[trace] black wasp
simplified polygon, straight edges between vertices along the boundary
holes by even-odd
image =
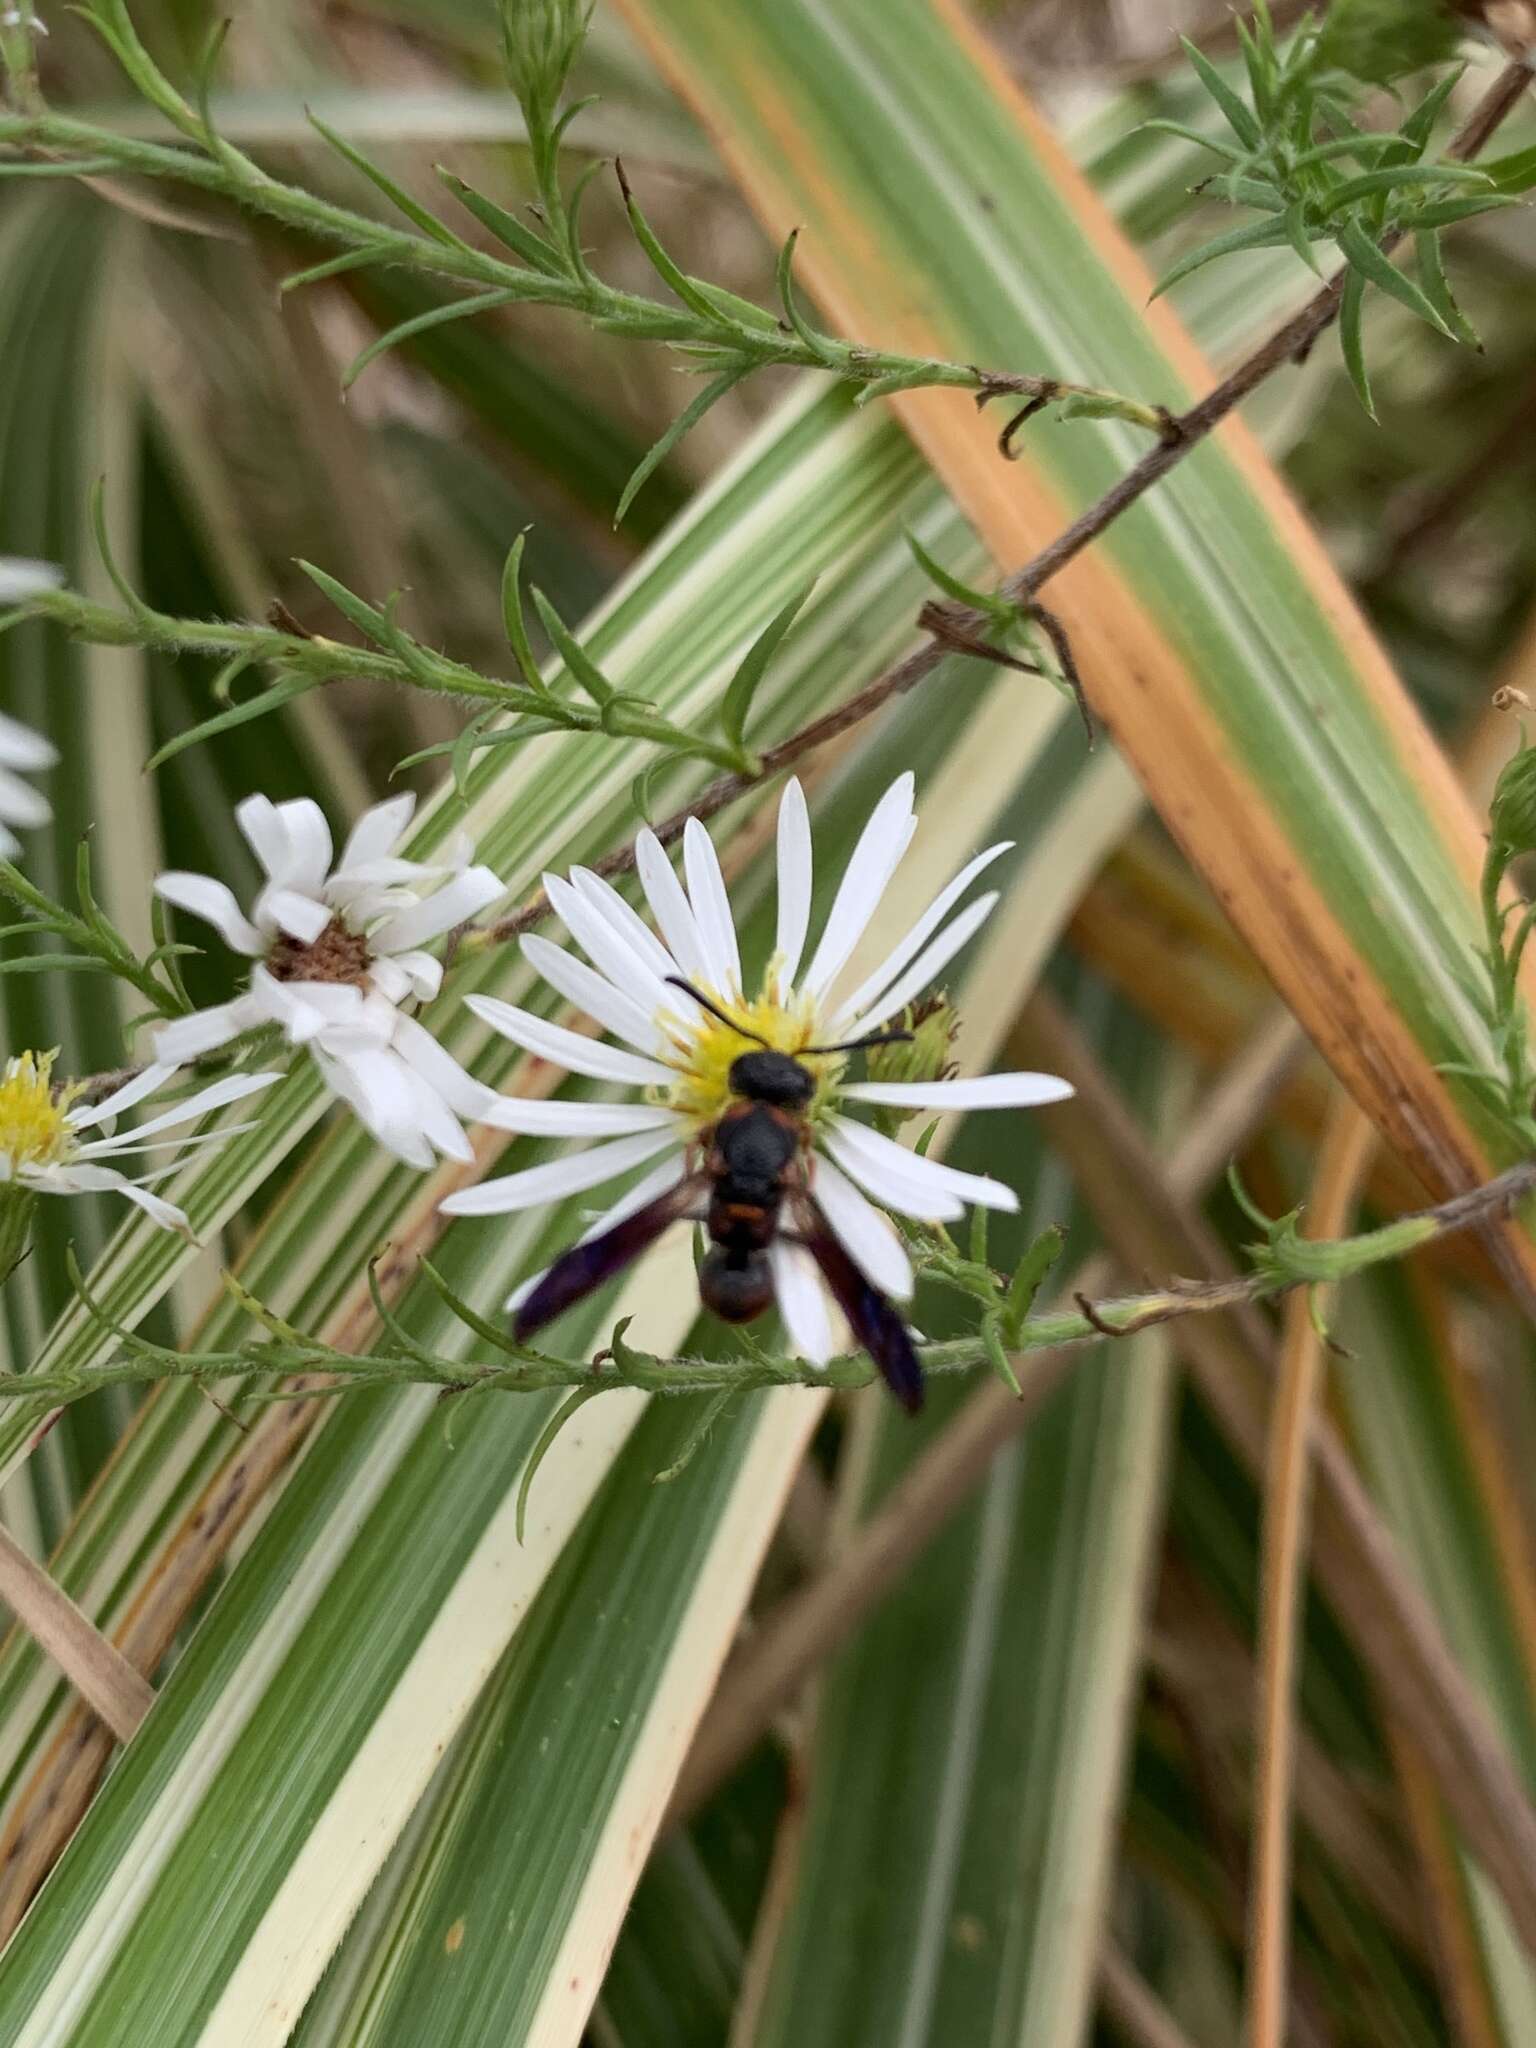
[[[700,1141],[701,1161],[677,1184],[635,1213],[559,1257],[515,1312],[515,1335],[523,1342],[639,1256],[670,1224],[697,1213],[699,1205],[711,1245],[698,1274],[704,1304],[725,1321],[744,1324],[760,1316],[775,1300],[767,1249],[777,1236],[801,1244],[811,1253],[858,1341],[865,1347],[903,1408],[914,1414],[923,1406],[923,1376],[906,1324],[884,1295],[868,1281],[834,1234],[814,1198],[809,1175],[811,1136],[808,1111],[816,1090],[816,1077],[801,1059],[761,1041],[762,1049],[739,1054],[728,1071],[732,1101]],[[884,1032],[843,1045],[802,1048],[803,1056],[834,1054],[900,1041],[910,1033]],[[741,1027],[688,982],[669,977],[719,1020],[738,1032]],[[786,1208],[791,1229],[782,1228]]]

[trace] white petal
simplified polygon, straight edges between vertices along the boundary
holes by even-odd
[[[11,859],[22,851],[20,843],[10,831],[0,821],[0,857]]]
[[[83,1129],[110,1119],[163,1086],[178,1071],[174,1065],[161,1063],[147,1066],[95,1105],[83,1105],[66,1113],[64,1121],[73,1130]]]
[[[488,867],[475,866],[456,875],[435,892],[415,904],[392,913],[370,937],[374,949],[388,954],[411,950],[469,920],[505,893],[504,885]]]
[[[662,982],[679,972],[678,964],[638,912],[615,887],[591,870],[579,867],[570,870],[569,882],[591,907],[608,921]],[[678,992],[681,1002],[687,1000]]]
[[[774,1282],[776,1299],[790,1350],[815,1366],[824,1366],[834,1354],[835,1339],[825,1291],[813,1258],[801,1247],[780,1238],[770,1244],[768,1255]]]
[[[871,1205],[830,1160],[823,1156],[816,1159],[811,1194],[850,1257],[873,1286],[901,1302],[911,1298],[914,1284],[911,1265],[899,1236],[885,1215]]]
[[[556,1201],[575,1193],[603,1184],[676,1143],[670,1130],[641,1133],[615,1140],[490,1181],[454,1192],[439,1205],[443,1213],[455,1215],[489,1215],[509,1213]]]
[[[24,829],[36,828],[48,823],[52,816],[52,809],[47,799],[4,767],[0,767],[0,814],[10,823]]]
[[[656,1053],[666,1046],[653,1014],[583,962],[536,934],[522,939],[522,950],[529,963],[556,991],[611,1032],[639,1050]]]
[[[913,964],[888,987],[871,1008],[842,1028],[851,1039],[877,1028],[902,1010],[928,986],[987,920],[999,899],[997,891],[980,897],[959,914],[932,940]]]
[[[812,995],[823,993],[847,961],[872,918],[910,838],[913,826],[912,801],[915,779],[910,771],[899,777],[875,807],[852,854],[803,985]]]
[[[213,877],[182,871],[169,871],[158,876],[154,883],[154,893],[163,900],[211,925],[232,949],[249,957],[258,957],[266,951],[266,940],[245,915],[230,888]]]
[[[940,1111],[989,1108],[1029,1108],[1067,1100],[1076,1092],[1070,1083],[1049,1074],[1024,1071],[917,1083],[857,1083],[840,1086],[842,1097],[883,1105]]]
[[[417,1114],[422,1132],[428,1141],[439,1154],[462,1164],[472,1164],[475,1158],[473,1145],[452,1111],[423,1082],[418,1091]]]
[[[694,913],[668,857],[654,833],[647,828],[638,834],[635,844],[638,875],[658,929],[683,978],[695,982],[709,979],[707,954]]]
[[[680,991],[669,991],[649,960],[635,949],[624,934],[571,884],[550,873],[542,877],[551,906],[598,971],[654,1010],[673,992],[683,1004],[690,1000]]]
[[[77,1163],[67,1168],[68,1186],[57,1176],[53,1188],[49,1189],[44,1181],[32,1183],[50,1192],[108,1191],[120,1194],[145,1212],[160,1227],[173,1229],[190,1236],[190,1226],[184,1211],[177,1206],[151,1193],[113,1168]]]
[[[355,823],[345,843],[337,869],[338,877],[374,861],[388,858],[408,827],[415,810],[416,799],[414,793],[406,792],[367,809]]]
[[[258,1005],[262,1018],[279,1024],[292,1045],[307,1045],[330,1025],[341,1024],[350,1012],[356,1022],[361,1023],[362,993],[352,986],[280,981],[259,965],[251,977],[251,1000]],[[316,992],[327,989],[330,995],[323,998]]]
[[[296,889],[274,887],[263,890],[254,907],[258,919],[264,923],[271,922],[280,930],[305,945],[313,944],[332,922],[332,911],[328,905]],[[258,945],[257,951],[265,952],[265,945]]]
[[[718,858],[709,834],[697,818],[689,817],[684,830],[684,859],[690,902],[705,951],[709,986],[721,994],[740,989],[741,975],[738,944],[730,904]]]
[[[412,997],[415,989],[411,978],[392,958],[382,957],[373,960],[368,970],[369,986],[394,1007]]]
[[[425,1026],[413,1018],[397,1014],[393,1029],[393,1046],[406,1063],[460,1116],[477,1119],[500,1100],[495,1091],[469,1074]]]
[[[269,880],[286,880],[291,860],[289,835],[277,807],[265,795],[255,794],[241,801],[236,807],[235,816],[238,827],[247,840]]]
[[[7,767],[25,772],[37,772],[55,766],[60,758],[58,750],[50,740],[30,727],[7,715],[0,713],[0,761]]]
[[[289,983],[289,989],[314,1008],[324,1021],[321,1038],[325,1051],[344,1058],[354,1051],[391,1049],[402,1013],[381,992],[371,987],[366,990],[315,983]],[[361,999],[355,1003],[342,1003],[334,999],[355,995]]]
[[[617,1201],[595,1218],[576,1242],[587,1243],[639,1210],[675,1185],[685,1172],[686,1156],[680,1151],[645,1174]],[[506,1300],[504,1307],[511,1313],[517,1309],[544,1277],[547,1267],[525,1279]]]
[[[192,1134],[180,1133],[172,1137],[158,1139],[139,1145],[134,1131],[94,1140],[81,1147],[77,1157],[89,1160],[113,1157],[131,1150],[147,1155],[170,1152],[181,1154],[199,1147],[225,1143],[228,1139],[259,1128],[255,1119],[223,1126],[211,1131]],[[180,1159],[166,1171],[178,1171]],[[146,1182],[158,1176],[141,1176]]]
[[[129,1147],[165,1129],[197,1120],[203,1116],[267,1088],[282,1077],[275,1073],[232,1075],[218,1081],[119,1137],[97,1142],[118,1148]],[[84,1151],[95,1150],[96,1146],[87,1146]]]
[[[34,559],[0,556],[0,604],[15,604],[59,586],[64,581],[64,572],[58,565]]]
[[[865,1006],[871,1005],[915,956],[970,884],[994,861],[1012,848],[1013,842],[1000,842],[975,857],[940,893],[902,939],[858,988],[841,1004],[829,1023],[829,1033],[837,1037]]]
[[[793,988],[802,958],[808,930],[813,885],[813,851],[806,800],[798,778],[791,777],[782,795],[777,822],[777,917],[775,955],[779,961],[779,986],[782,994]]]
[[[618,1104],[536,1099],[506,1095],[481,1114],[480,1121],[491,1127],[526,1135],[554,1135],[587,1137],[624,1135],[677,1124],[681,1137],[683,1129],[673,1110],[641,1104]]]
[[[659,1063],[543,1020],[502,1000],[472,993],[465,1000],[472,1012],[500,1035],[542,1059],[558,1065],[575,1074],[640,1086],[670,1086],[676,1079],[674,1072]]]
[[[263,1022],[266,1012],[248,996],[242,996],[228,1003],[197,1011],[156,1028],[152,1034],[151,1041],[156,1060],[174,1067],[185,1063],[230,1042]]]
[[[344,1058],[331,1057],[317,1044],[312,1055],[323,1080],[335,1095],[353,1109],[366,1128],[384,1147],[413,1167],[428,1169],[434,1162],[434,1152],[420,1126],[415,1089],[402,1063],[387,1050],[369,1049]]]
[[[443,962],[426,952],[412,950],[390,955],[389,966],[405,976],[412,992],[420,1001],[430,1001],[440,992],[444,976]],[[385,963],[376,960],[371,976],[376,976],[378,967]]]
[[[964,1171],[912,1151],[877,1132],[839,1116],[832,1117],[826,1131],[826,1147],[865,1189],[884,1201],[879,1175],[887,1171],[917,1191],[931,1190],[933,1201],[947,1204],[964,1203],[1009,1212],[1017,1211],[1019,1204],[1016,1192],[996,1180]],[[934,1208],[916,1212],[938,1221],[953,1209]],[[898,1209],[901,1205],[892,1198],[886,1205]]]
[[[296,798],[276,806],[276,813],[287,836],[287,863],[283,874],[274,878],[301,892],[317,895],[323,890],[332,861],[332,836],[320,805],[310,798]]]
[[[417,1066],[409,1053],[393,1047],[390,1056],[396,1059],[412,1093],[414,1126],[438,1153],[467,1165],[474,1161],[474,1150],[455,1113],[456,1106],[433,1081],[448,1078],[429,1061]],[[470,1078],[423,1029],[423,1036],[457,1077],[449,1081],[449,1091],[460,1103],[477,1105],[474,1109],[464,1108],[467,1115],[477,1114],[492,1094]]]
[[[857,1134],[863,1131],[863,1126],[852,1126],[856,1137],[851,1145],[838,1130],[823,1126],[818,1141],[822,1150],[835,1157],[848,1174],[887,1211],[931,1222],[959,1220],[964,1214],[964,1204],[956,1196],[938,1191],[930,1182],[923,1182],[908,1170],[912,1155],[899,1146],[894,1149],[902,1156],[895,1160],[887,1153],[873,1160],[857,1150]]]

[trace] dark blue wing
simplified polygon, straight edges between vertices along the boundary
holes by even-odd
[[[812,1198],[802,1195],[795,1205],[805,1247],[810,1251],[859,1343],[866,1349],[901,1406],[910,1414],[918,1414],[924,1405],[924,1376],[905,1321],[884,1295],[869,1282],[843,1247]]]
[[[571,1306],[610,1279],[647,1249],[671,1224],[684,1216],[707,1186],[705,1175],[688,1175],[650,1203],[592,1239],[574,1246],[557,1259],[514,1313],[514,1336],[524,1342]]]

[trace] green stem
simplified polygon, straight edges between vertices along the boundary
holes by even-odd
[[[17,614],[49,619],[79,638],[94,644],[135,646],[174,655],[195,654],[227,664],[231,659],[269,663],[285,674],[311,677],[318,685],[359,678],[480,702],[513,716],[532,715],[575,731],[602,731],[648,740],[677,753],[698,756],[729,772],[755,777],[761,766],[749,751],[710,739],[618,698],[602,709],[554,695],[546,689],[491,677],[412,641],[408,654],[397,654],[262,625],[228,621],[189,620],[161,613],[139,603],[119,610],[63,589],[42,592],[19,607]]]
[[[994,372],[949,360],[917,357],[719,313],[712,317],[610,286],[589,274],[557,273],[514,263],[463,243],[391,226],[271,177],[227,144],[216,154],[150,142],[58,114],[20,112],[0,117],[0,146],[18,152],[68,152],[111,161],[125,173],[181,183],[260,213],[301,234],[359,252],[375,252],[377,260],[459,283],[486,286],[521,302],[559,307],[626,337],[681,345],[719,366],[734,360],[743,370],[783,366],[816,369],[875,393],[934,386],[971,389],[983,397],[1014,395],[1031,406],[1075,402],[1099,416],[1114,416],[1161,436],[1169,426],[1167,410],[1112,391],[1041,375]],[[72,171],[67,157],[56,166],[61,177]]]
[[[474,1317],[476,1334],[511,1353],[507,1364],[477,1366],[413,1346],[410,1353],[345,1354],[306,1337],[270,1315],[236,1288],[237,1296],[272,1335],[226,1353],[182,1353],[151,1343],[109,1322],[87,1298],[86,1306],[117,1335],[125,1349],[109,1363],[84,1373],[0,1373],[0,1399],[38,1398],[66,1405],[104,1387],[186,1377],[212,1385],[233,1380],[303,1378],[309,1385],[263,1390],[258,1400],[313,1398],[356,1389],[425,1384],[453,1394],[631,1387],[657,1393],[747,1392],[789,1385],[855,1390],[875,1382],[877,1371],[862,1353],[838,1358],[822,1370],[790,1358],[703,1359],[658,1357],[634,1351],[619,1336],[592,1361],[571,1361],[516,1350],[492,1326]],[[1030,1355],[1130,1336],[1192,1315],[1218,1313],[1284,1294],[1297,1286],[1352,1277],[1445,1237],[1487,1223],[1536,1191],[1536,1160],[1525,1160],[1486,1185],[1352,1239],[1303,1241],[1302,1252],[1282,1266],[1283,1242],[1260,1270],[1240,1278],[1206,1285],[1176,1286],[1026,1318],[1004,1354],[1011,1370]],[[920,1347],[923,1369],[934,1376],[998,1368],[992,1309],[975,1335]]]

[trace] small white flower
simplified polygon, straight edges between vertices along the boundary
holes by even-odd
[[[0,713],[0,855],[10,859],[22,849],[9,826],[31,829],[47,824],[53,815],[48,801],[19,777],[53,767],[59,759],[57,749],[44,737],[13,718]],[[17,604],[62,582],[62,572],[57,566],[43,562],[0,556],[0,606]]]
[[[205,1143],[223,1141],[249,1125],[164,1139],[160,1135],[264,1089],[280,1078],[276,1073],[236,1074],[216,1082],[124,1133],[115,1133],[116,1117],[161,1089],[177,1071],[163,1063],[147,1067],[97,1104],[75,1103],[79,1087],[54,1088],[51,1075],[57,1053],[27,1053],[7,1059],[0,1077],[0,1188],[17,1187],[37,1193],[63,1196],[108,1189],[122,1194],[161,1226],[191,1235],[183,1210],[149,1191],[149,1184],[179,1170],[180,1157],[135,1181],[107,1162],[137,1150],[180,1153]]]
[[[232,949],[255,962],[245,994],[161,1027],[155,1035],[156,1058],[180,1064],[261,1026],[279,1025],[291,1045],[308,1047],[329,1089],[350,1106],[381,1144],[411,1165],[428,1168],[439,1153],[465,1162],[473,1156],[459,1119],[477,1117],[499,1098],[469,1075],[401,1005],[438,994],[443,964],[422,949],[502,896],[504,886],[487,867],[471,865],[468,839],[456,841],[431,865],[405,859],[395,851],[410,824],[415,798],[406,794],[373,807],[355,825],[333,870],[332,836],[318,805],[306,798],[279,804],[255,795],[237,806],[236,819],[267,877],[247,917],[227,885],[209,876],[173,871],[156,879],[156,894],[212,925]]]
[[[1005,841],[980,854],[940,893],[874,970],[845,993],[838,984],[915,832],[912,775],[901,776],[877,805],[858,841],[806,967],[812,888],[812,846],[805,800],[797,780],[786,787],[778,818],[777,943],[754,996],[746,996],[735,928],[718,860],[703,825],[690,820],[683,840],[684,885],[652,832],[636,841],[637,869],[657,932],[606,882],[586,869],[544,879],[551,903],[592,965],[538,936],[523,939],[524,955],[554,989],[631,1049],[602,1044],[493,998],[469,996],[474,1013],[514,1043],[577,1074],[638,1089],[635,1103],[569,1103],[502,1098],[484,1120],[511,1131],[604,1138],[607,1142],[452,1194],[440,1205],[448,1214],[487,1215],[517,1211],[596,1187],[648,1161],[652,1169],[585,1234],[593,1238],[680,1182],[732,1098],[728,1078],[734,1060],[763,1043],[802,1058],[818,1081],[811,1116],[810,1194],[857,1268],[883,1293],[903,1302],[913,1294],[912,1265],[884,1209],[928,1221],[954,1221],[968,1204],[1015,1211],[1018,1197],[1001,1182],[925,1158],[845,1113],[859,1102],[909,1109],[1027,1108],[1069,1097],[1070,1085],[1047,1074],[1015,1073],[908,1083],[844,1080],[847,1054],[814,1055],[804,1049],[862,1037],[896,1022],[975,934],[998,901],[994,892],[954,909],[974,879],[1009,847]],[[836,1347],[827,1301],[813,1258],[799,1245],[781,1236],[769,1253],[779,1309],[792,1347],[810,1362],[824,1363]],[[672,978],[688,982],[743,1028],[714,1017]],[[535,1283],[528,1282],[507,1304],[515,1308]]]

